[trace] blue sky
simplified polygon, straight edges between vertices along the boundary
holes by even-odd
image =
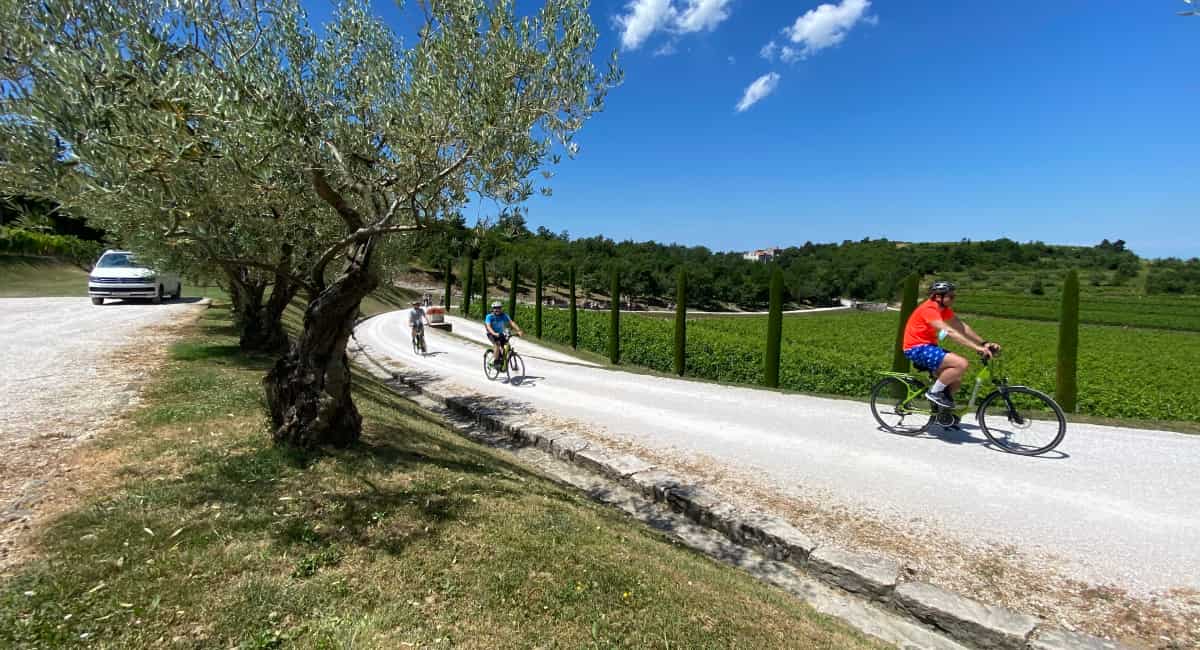
[[[597,61],[618,49],[626,82],[611,92],[605,110],[582,129],[580,157],[556,167],[553,197],[530,202],[529,223],[574,235],[700,244],[722,251],[880,236],[916,242],[1006,237],[1077,245],[1122,238],[1141,256],[1200,256],[1200,133],[1196,118],[1200,100],[1200,19],[1175,16],[1185,5],[1179,0],[948,2],[944,0],[840,0],[836,2],[737,0],[593,0],[591,13],[602,34]],[[412,21],[387,2],[376,8],[404,32]]]

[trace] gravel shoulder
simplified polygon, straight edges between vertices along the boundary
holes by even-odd
[[[0,298],[0,395],[5,396],[0,402],[0,572],[19,557],[19,539],[36,518],[51,510],[59,488],[69,484],[74,467],[65,462],[65,452],[84,440],[98,436],[137,402],[140,385],[162,363],[178,326],[193,320],[207,307],[207,301],[187,300],[158,305],[119,302],[94,307],[86,298]]]

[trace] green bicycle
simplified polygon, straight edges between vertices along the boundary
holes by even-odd
[[[484,368],[485,376],[490,380],[495,380],[502,369],[506,374],[510,383],[514,383],[514,378],[519,381],[525,378],[525,365],[521,356],[513,350],[510,339],[505,339],[501,349],[501,356],[500,363],[496,363],[494,352],[490,347],[484,352]]]
[[[1066,431],[1066,418],[1060,406],[1048,395],[1030,387],[1009,384],[997,356],[990,361],[982,357],[982,367],[976,375],[970,398],[966,405],[951,409],[943,409],[932,406],[923,398],[928,387],[921,377],[910,373],[880,372],[883,377],[871,390],[870,408],[877,422],[889,432],[912,436],[924,432],[935,422],[945,428],[957,427],[965,413],[975,410],[977,423],[987,439],[1006,452],[1022,455],[1035,456],[1051,451],[1062,441]],[[994,388],[975,406],[981,387],[988,382]]]

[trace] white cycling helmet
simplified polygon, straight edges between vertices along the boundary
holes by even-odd
[[[948,281],[941,280],[933,283],[930,288],[929,295],[946,295],[955,292],[957,286],[953,283]]]
[[[500,301],[496,301],[491,304],[491,308],[493,309],[498,308],[503,308],[503,303]]]

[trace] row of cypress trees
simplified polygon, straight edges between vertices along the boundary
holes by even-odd
[[[1079,285],[1077,272],[1073,270],[1067,274],[1062,295],[1055,397],[1065,411],[1073,413],[1077,404],[1077,368],[1079,313]],[[764,365],[764,385],[771,388],[779,387],[782,334],[783,277],[780,268],[774,268],[771,275],[769,293],[769,306]],[[904,326],[919,302],[919,275],[913,272],[903,280],[901,305],[894,348],[892,370],[907,373],[911,367],[902,350]],[[686,374],[687,303],[688,289],[686,272],[682,268],[678,271],[674,336],[674,372],[681,377]],[[611,296],[608,356],[611,363],[620,364],[620,303],[621,287],[619,271],[614,269],[611,280]],[[569,268],[569,342],[572,348],[578,348],[578,327],[575,267]],[[542,338],[543,290],[543,268],[538,264],[535,276],[535,300],[534,335]],[[513,261],[508,300],[508,312],[515,320],[517,316],[517,295],[520,279],[518,261]],[[487,310],[486,262],[480,259],[481,275],[481,300]],[[451,296],[451,266],[447,264],[445,304],[449,309]],[[474,263],[468,260],[465,286],[472,287]],[[470,292],[464,292],[463,315],[470,314]]]

